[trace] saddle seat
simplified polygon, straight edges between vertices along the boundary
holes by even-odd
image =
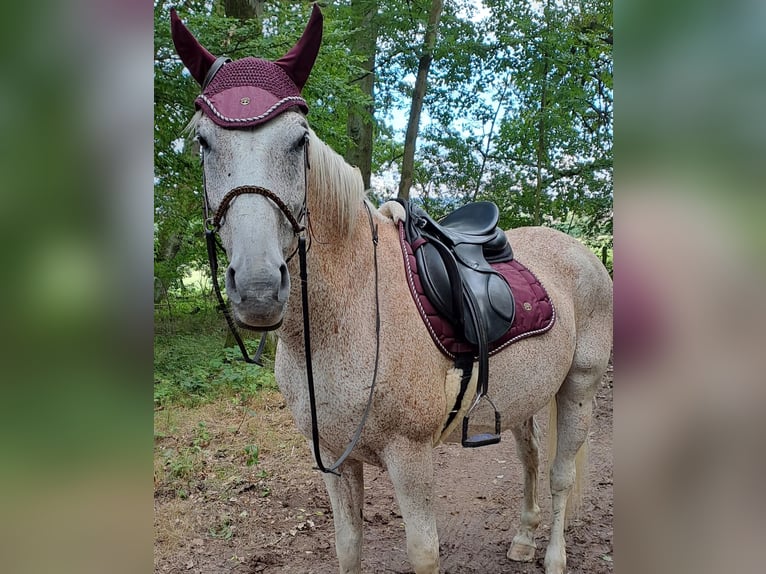
[[[499,217],[499,210],[493,202],[481,201],[467,204],[455,210],[446,216],[439,222],[435,222],[428,216],[434,226],[446,236],[452,236],[456,238],[455,242],[484,243],[488,236],[494,235]]]
[[[499,218],[499,210],[494,203],[486,201],[480,201],[467,204],[450,213],[440,221],[436,221],[425,212],[419,214],[424,220],[423,225],[428,227],[432,232],[441,237],[446,245],[453,247],[461,244],[482,245],[482,253],[489,263],[512,260],[511,248],[503,231],[497,225]]]

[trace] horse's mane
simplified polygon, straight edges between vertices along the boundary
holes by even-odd
[[[310,129],[309,154],[309,207],[315,221],[319,216],[324,223],[332,225],[344,236],[349,234],[360,203],[366,197],[362,178],[359,169],[350,165],[337,153],[319,138],[314,132]]]

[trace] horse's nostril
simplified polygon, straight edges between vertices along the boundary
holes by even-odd
[[[227,269],[226,276],[227,289],[229,292],[230,297],[238,303],[245,299],[245,294],[238,292],[235,276],[236,273],[234,268],[230,265]]]
[[[290,279],[286,264],[281,264],[279,269],[281,275],[279,288],[277,297],[278,301],[283,302],[287,300],[289,294],[290,286]]]

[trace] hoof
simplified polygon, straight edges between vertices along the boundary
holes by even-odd
[[[508,558],[513,561],[526,562],[530,562],[534,561],[536,549],[536,547],[525,544],[513,542],[507,554]]]

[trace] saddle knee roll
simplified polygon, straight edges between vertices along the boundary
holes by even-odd
[[[455,298],[454,293],[462,293],[462,288],[458,286],[456,291],[448,269],[437,249],[431,243],[424,243],[415,251],[415,255],[422,284],[425,293],[438,312],[454,325],[462,328],[462,296]]]
[[[515,304],[512,292],[508,284],[500,274],[493,271],[478,274],[470,279],[478,279],[481,284],[472,286],[474,292],[482,293],[481,297],[476,297],[480,319],[486,330],[486,338],[489,343],[493,342],[502,337],[512,326],[515,315]],[[479,340],[470,316],[465,316],[465,337],[472,344],[477,345]]]

